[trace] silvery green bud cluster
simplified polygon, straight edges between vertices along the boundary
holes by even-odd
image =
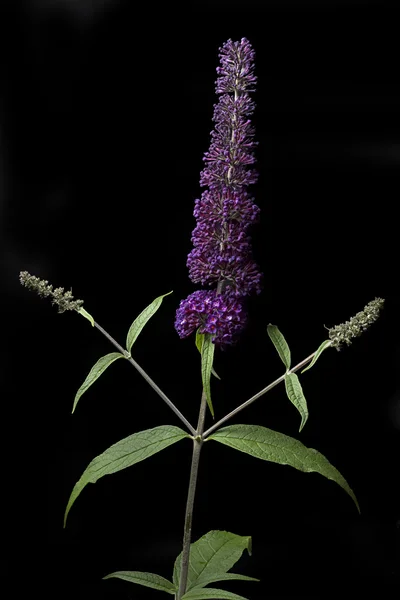
[[[64,288],[60,287],[53,290],[53,286],[49,284],[48,280],[43,280],[35,276],[31,275],[26,271],[21,271],[19,277],[21,284],[30,290],[36,292],[41,297],[52,297],[52,304],[58,306],[58,312],[62,313],[68,310],[79,310],[83,304],[83,300],[74,300],[74,297],[71,291],[64,292]]]
[[[380,298],[376,298],[365,306],[363,311],[359,312],[348,321],[329,329],[329,337],[332,342],[332,347],[336,347],[339,351],[345,342],[349,346],[353,339],[359,336],[373,323],[377,320],[384,303],[384,299]]]

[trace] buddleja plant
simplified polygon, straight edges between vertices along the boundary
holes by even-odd
[[[202,393],[197,428],[193,427],[173,403],[136,362],[132,355],[132,348],[143,328],[171,292],[159,296],[136,318],[128,330],[125,349],[105,331],[71,294],[25,272],[20,273],[21,284],[45,297],[51,297],[61,312],[72,310],[87,318],[91,324],[104,334],[117,350],[100,358],[93,367],[76,394],[73,404],[73,413],[82,396],[111,364],[119,358],[130,362],[178,417],[186,429],[168,424],[135,433],[116,443],[92,460],[72,490],[65,512],[65,522],[72,506],[87,484],[131,466],[186,438],[192,441],[192,459],[184,524],[183,547],[174,564],[171,581],[151,572],[121,571],[109,574],[104,579],[117,578],[166,592],[177,600],[227,599],[244,600],[242,596],[220,589],[206,587],[213,583],[234,580],[258,581],[253,578],[229,572],[246,548],[251,554],[251,538],[224,531],[211,530],[193,544],[191,538],[194,501],[201,448],[209,441],[221,443],[259,459],[290,466],[304,472],[317,472],[341,486],[359,508],[355,494],[339,471],[318,451],[304,446],[300,441],[260,425],[238,424],[220,427],[278,384],[284,383],[287,396],[300,414],[300,432],[309,418],[307,404],[297,372],[311,368],[324,350],[348,345],[377,319],[384,301],[378,297],[347,322],[329,329],[329,336],[315,352],[292,368],[288,344],[276,325],[268,324],[267,332],[284,365],[284,374],[207,429],[205,423],[207,408],[214,417],[211,393],[211,375],[219,377],[212,367],[215,349],[225,349],[235,344],[247,321],[245,306],[246,295],[261,292],[262,274],[253,259],[248,228],[258,220],[259,210],[246,190],[256,181],[256,172],[250,167],[254,162],[254,132],[250,119],[255,107],[251,97],[256,81],[254,73],[254,52],[247,39],[237,42],[227,41],[220,50],[220,65],[217,69],[216,93],[220,96],[213,117],[215,125],[209,150],[204,157],[206,165],[201,174],[200,184],[206,189],[195,204],[196,226],[192,234],[193,249],[188,256],[187,264],[191,280],[207,288],[193,293],[181,301],[176,313],[175,328],[182,339],[195,333],[195,342],[201,356]]]

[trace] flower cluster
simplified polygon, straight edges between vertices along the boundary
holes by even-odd
[[[254,130],[249,119],[255,106],[248,93],[253,91],[256,80],[254,73],[254,52],[249,42],[244,38],[239,42],[227,41],[220,50],[220,65],[217,69],[216,93],[220,94],[219,103],[215,105],[213,119],[215,126],[211,134],[211,146],[204,156],[206,165],[201,174],[200,185],[208,188],[195,203],[194,215],[197,222],[192,234],[193,248],[188,257],[187,264],[191,281],[207,286],[217,285],[217,291],[196,292],[181,302],[176,316],[175,327],[180,337],[186,337],[197,328],[214,334],[214,344],[232,344],[245,323],[246,316],[243,306],[243,298],[254,292],[261,292],[262,275],[252,257],[251,242],[247,229],[259,219],[259,209],[248,194],[247,187],[257,181],[257,173],[250,167],[255,161],[253,152],[255,145]],[[215,303],[217,295],[221,296],[218,307]]]
[[[384,300],[380,298],[376,298],[367,304],[362,311],[358,313],[348,321],[329,329],[329,337],[332,341],[332,346],[340,350],[344,343],[350,345],[353,339],[361,335],[373,323],[378,319],[380,312],[383,308]]]
[[[217,294],[217,290],[203,290],[197,291],[190,295],[186,300],[182,300],[177,311],[176,319],[176,323],[181,333],[181,337],[186,337],[198,329],[200,333],[208,333],[214,336],[214,342],[221,345],[231,344],[237,335],[242,329],[246,319],[242,304],[238,299],[228,297],[224,294]]]
[[[52,304],[58,305],[58,312],[62,313],[68,310],[74,310],[78,311],[84,303],[83,300],[74,300],[74,297],[71,291],[64,292],[64,288],[60,287],[53,290],[53,286],[49,284],[48,280],[43,280],[35,276],[31,275],[26,271],[21,272],[19,277],[21,284],[30,290],[38,293],[40,297],[52,297]]]

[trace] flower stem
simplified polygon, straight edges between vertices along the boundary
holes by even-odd
[[[144,378],[169,407],[185,425],[192,435],[196,435],[196,431],[179,410],[173,403],[140,366],[127,352],[114,338],[95,321],[94,322],[95,327],[125,356],[125,357]]]
[[[263,395],[268,392],[285,379],[286,373],[285,373],[260,391],[245,402],[236,408],[209,428],[208,430],[203,433],[202,439],[205,440],[209,435],[220,427],[224,423],[230,419]],[[309,362],[310,362],[317,352],[317,350],[288,371],[288,373],[293,373],[297,371],[303,367]]]
[[[178,593],[175,600],[180,600],[186,591],[189,565],[189,555],[190,551],[194,501],[196,488],[201,447],[203,443],[202,436],[204,430],[204,426],[207,403],[206,395],[203,389],[200,408],[197,428],[193,442],[193,449],[189,483],[186,507],[183,542],[181,569]]]

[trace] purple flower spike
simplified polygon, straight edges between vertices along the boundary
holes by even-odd
[[[246,320],[242,305],[243,298],[253,292],[261,292],[262,275],[252,257],[251,242],[247,229],[259,219],[259,209],[248,194],[247,187],[257,181],[257,173],[251,168],[255,161],[254,150],[256,144],[250,118],[256,106],[248,94],[255,89],[256,78],[254,74],[254,52],[248,40],[243,38],[240,42],[226,41],[220,50],[220,65],[217,69],[216,93],[220,95],[219,102],[214,107],[214,129],[211,134],[211,144],[204,156],[205,167],[200,175],[200,185],[208,188],[195,203],[194,215],[197,223],[192,235],[193,249],[186,260],[192,282],[208,286],[217,285],[217,290],[196,292],[180,303],[175,324],[179,337],[185,337],[200,327],[200,333],[208,332],[214,336],[214,342],[221,345],[232,344],[243,327]],[[225,316],[221,318],[213,303],[217,296]]]
[[[246,322],[247,317],[240,301],[236,299],[227,297],[223,294],[217,294],[215,289],[213,290],[202,290],[194,292],[184,300],[182,300],[176,314],[175,328],[181,338],[185,338],[198,329],[200,333],[209,333],[215,336],[212,341],[221,346],[233,344],[237,340],[237,336],[243,328]]]

